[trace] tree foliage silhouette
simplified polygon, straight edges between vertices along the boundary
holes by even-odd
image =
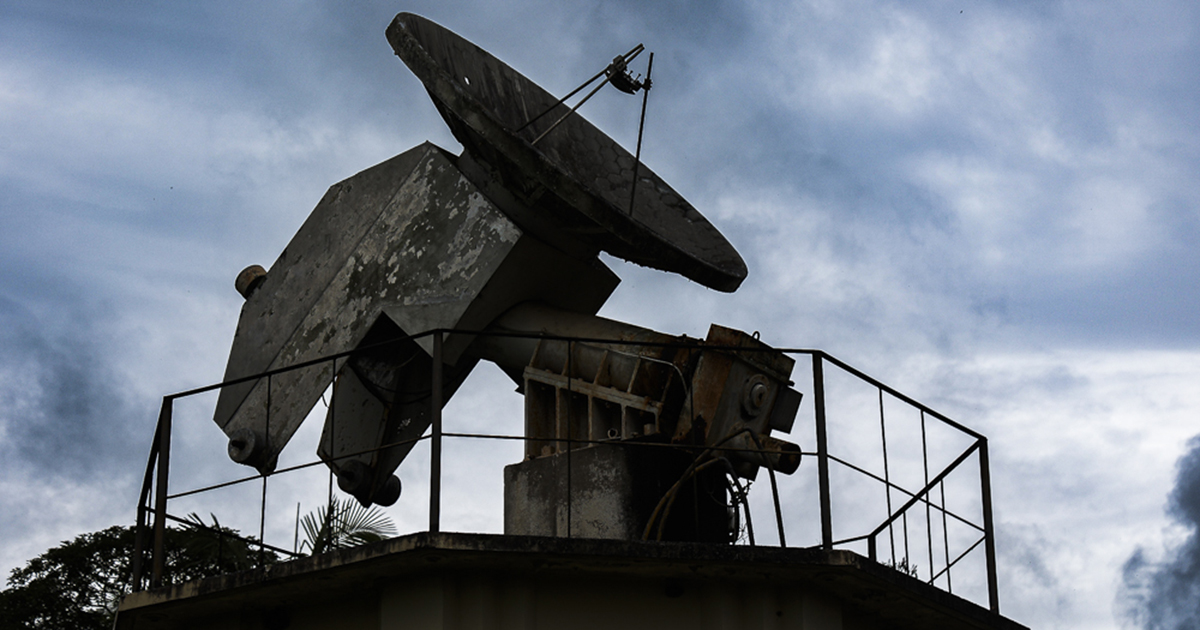
[[[9,629],[53,630],[110,629],[118,605],[132,583],[131,562],[135,538],[135,528],[115,526],[97,532],[85,533],[48,550],[10,573],[6,589],[0,591],[0,628]],[[236,530],[221,527],[214,517],[212,525],[206,525],[194,513],[184,528],[166,528],[164,582],[170,584],[254,568],[260,559],[258,548],[240,537]],[[266,552],[260,558],[266,563],[278,561],[274,553]]]

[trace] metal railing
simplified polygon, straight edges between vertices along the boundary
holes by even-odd
[[[816,497],[819,508],[819,540],[805,546],[828,550],[866,546],[866,556],[953,594],[952,571],[981,547],[987,608],[999,614],[999,604],[987,441],[985,437],[823,351],[799,348],[774,348],[778,352],[811,358],[812,435],[816,451],[802,451],[806,458],[816,458]],[[268,478],[325,464],[320,459],[262,474],[251,475],[173,494],[169,492],[174,408],[176,401],[241,383],[266,379],[269,400],[272,378],[282,373],[328,363],[335,375],[341,362],[360,348],[237,379],[164,396],[137,506],[137,526],[132,568],[133,590],[162,586],[166,570],[164,546],[167,521],[185,522],[167,513],[168,501],[260,480],[262,488],[258,539],[242,538],[260,549],[260,563],[264,549],[294,557],[296,553],[264,543]],[[432,338],[431,427],[422,437],[339,457],[350,457],[423,440],[430,442],[428,532],[441,530],[443,439],[527,440],[522,436],[444,431],[442,414],[443,340],[446,334],[486,335],[492,332],[439,329],[383,343]],[[915,464],[913,453],[898,456],[889,450],[889,421],[884,398],[919,418],[920,454],[919,486],[898,479],[897,466]],[[878,408],[878,453],[866,455],[867,432],[846,427],[870,415],[863,408],[846,413],[830,409],[833,389],[843,393],[856,387],[872,392]],[[947,480],[970,476],[968,462],[973,456],[978,464],[978,494],[968,497],[971,515],[949,505],[946,490]],[[937,426],[965,445],[940,458],[949,462],[931,471],[930,431]],[[781,491],[773,470],[769,469],[779,546],[787,547],[783,509],[796,506],[780,499]],[[811,466],[802,468],[782,489],[800,495],[811,481]],[[652,345],[753,352],[753,347],[720,348],[698,342],[653,344],[621,341],[625,345]],[[864,493],[864,488],[883,488],[883,500],[839,500],[843,492],[848,497]],[[560,340],[572,343],[606,342],[610,340],[505,333],[509,336]],[[831,387],[827,368],[834,368],[849,381]],[[921,572],[913,546],[924,552],[928,568]],[[913,438],[892,429],[893,452],[897,440]],[[961,482],[955,492],[971,494],[969,479],[964,492]],[[149,550],[149,579],[144,562]],[[575,445],[595,441],[574,439]],[[750,505],[744,504],[749,525]],[[749,544],[755,543],[751,524]],[[568,502],[571,495],[568,463]],[[655,447],[671,448],[677,445],[663,444]],[[804,390],[796,375],[797,389]]]

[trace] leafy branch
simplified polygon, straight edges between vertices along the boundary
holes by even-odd
[[[380,541],[397,535],[396,527],[387,515],[376,506],[364,507],[352,498],[334,498],[331,503],[305,515],[300,521],[306,537],[299,550],[314,555],[334,550]]]

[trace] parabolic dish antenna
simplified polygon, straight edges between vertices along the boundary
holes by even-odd
[[[551,94],[476,45],[433,22],[414,14],[400,13],[386,31],[394,51],[421,80],[458,141],[465,147],[459,167],[520,226],[558,247],[590,255],[601,250],[634,263],[682,275],[714,290],[734,292],[748,274],[745,263],[730,243],[697,210],[643,164],[637,168],[638,180],[632,209],[630,205],[636,158]],[[566,114],[567,118],[540,140],[536,139]]]

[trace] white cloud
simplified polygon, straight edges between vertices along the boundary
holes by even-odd
[[[1069,351],[983,353],[965,361],[936,362],[937,369],[927,372],[916,366],[904,373],[917,377],[908,392],[935,391],[935,405],[990,437],[996,509],[1001,536],[1002,594],[1006,610],[1016,619],[1033,625],[1035,619],[1061,628],[1087,628],[1110,625],[1122,565],[1135,547],[1162,548],[1171,535],[1163,512],[1176,461],[1183,453],[1186,440],[1199,432],[1200,391],[1192,385],[1200,378],[1200,353],[1176,351],[1109,352]]]
[[[816,61],[811,94],[818,96],[820,106],[828,115],[841,118],[868,116],[888,116],[904,121],[924,113],[945,87],[936,59],[937,37],[927,25],[913,16],[896,11],[885,11],[882,25],[863,42],[859,43],[860,49],[843,58],[831,59],[821,56],[807,61]]]

